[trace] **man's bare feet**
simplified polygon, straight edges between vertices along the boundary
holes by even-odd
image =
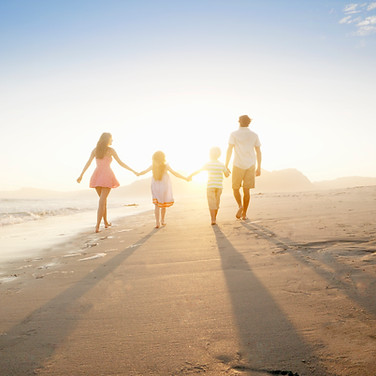
[[[236,214],[236,218],[239,219],[240,219],[243,212],[243,207],[239,207],[239,208]]]
[[[216,222],[211,222],[211,225],[216,225]]]
[[[162,222],[161,224],[162,226],[166,226],[166,222]]]

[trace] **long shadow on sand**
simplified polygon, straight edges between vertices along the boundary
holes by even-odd
[[[351,300],[362,306],[365,310],[371,314],[376,315],[376,302],[373,298],[375,293],[374,289],[375,281],[371,286],[373,291],[368,291],[368,295],[363,295],[356,289],[351,281],[347,281],[342,277],[355,273],[359,273],[359,269],[353,269],[350,265],[340,264],[335,259],[329,252],[324,253],[320,253],[316,247],[322,248],[331,244],[339,243],[358,244],[365,243],[369,239],[350,239],[334,240],[309,243],[296,243],[289,239],[277,237],[275,233],[269,229],[261,225],[248,222],[240,222],[248,230],[270,242],[287,252],[300,262],[314,269],[316,273],[328,281],[329,285],[340,288],[342,293],[346,294]],[[307,256],[308,255],[323,264],[329,266],[330,271],[326,268],[321,268],[317,263],[313,263]],[[296,251],[304,251],[303,254]]]
[[[255,275],[244,257],[237,250],[218,227],[213,227],[221,259],[222,266],[232,304],[233,312],[240,338],[239,364],[232,365],[234,369],[252,374],[259,373],[274,375],[304,375],[319,376],[330,375],[319,364],[318,360],[313,356],[313,350],[296,331],[294,327],[276,303],[270,293]]]
[[[79,315],[91,307],[84,308],[80,306],[78,300],[114,270],[148,240],[157,230],[154,230],[115,256],[104,264],[100,265],[73,286],[64,291],[32,313],[21,322],[8,331],[6,335],[0,336],[0,376],[21,376],[36,375],[35,370],[43,366],[44,361],[51,357],[57,347],[75,327]]]

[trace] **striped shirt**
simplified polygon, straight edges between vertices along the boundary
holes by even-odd
[[[205,164],[203,168],[204,170],[208,171],[208,177],[207,188],[218,188],[222,189],[223,187],[223,175],[226,170],[226,169],[225,165],[217,160],[213,161],[211,161]]]

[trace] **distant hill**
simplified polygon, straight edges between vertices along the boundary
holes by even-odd
[[[270,172],[263,169],[261,176],[256,178],[256,191],[260,192],[285,191],[299,191],[314,190],[315,186],[309,181],[309,179],[296,169],[287,169],[285,170],[274,171]],[[121,187],[115,190],[112,194],[115,196],[121,196],[136,197],[150,195],[150,190],[151,178],[139,180],[127,186]],[[188,183],[183,180],[171,176],[174,194],[183,196],[194,194],[198,191],[205,191],[206,187],[205,184],[199,183],[193,181]],[[224,190],[230,192],[232,191],[231,175],[229,178],[224,178]]]
[[[123,197],[125,196],[131,198],[146,197],[151,194],[151,178],[147,178],[140,180],[136,181],[126,186],[120,187],[110,193],[115,197]],[[189,182],[175,177],[170,174],[173,187],[173,191],[175,196],[185,196],[194,194],[198,191],[206,190],[205,184],[201,184],[193,181]]]
[[[302,191],[313,190],[314,186],[308,178],[303,174],[299,171],[295,169],[285,169],[283,170],[274,171],[270,172],[263,169],[261,176],[256,178],[256,191],[263,192],[268,192],[275,191],[279,192],[286,191]]]
[[[256,192],[292,192],[314,190],[335,189],[339,189],[362,186],[376,185],[376,178],[368,177],[345,177],[332,180],[317,182],[312,183],[306,176],[296,169],[283,169],[285,170],[270,171],[262,170],[261,176],[256,178]],[[62,192],[29,188],[24,188],[14,191],[6,191],[0,192],[0,198],[21,199],[25,198],[36,199],[46,199],[63,198],[80,199],[93,198],[93,193],[90,189],[77,191]],[[148,197],[150,191],[151,177],[138,180],[128,185],[114,189],[111,193],[111,197],[125,197],[129,200],[142,197]],[[188,183],[171,175],[174,194],[176,196],[182,196],[193,195],[199,192],[203,193],[205,190],[205,184],[194,182]],[[232,192],[231,177],[224,179],[224,192]]]
[[[315,189],[338,189],[355,187],[360,186],[365,186],[376,185],[376,178],[368,177],[343,177],[332,180],[322,181],[313,183]]]

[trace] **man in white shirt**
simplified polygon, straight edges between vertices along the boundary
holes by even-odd
[[[227,169],[232,156],[232,152],[234,149],[234,156],[232,176],[232,183],[233,193],[238,205],[238,210],[236,214],[236,218],[246,220],[247,218],[247,211],[250,200],[250,189],[255,187],[255,176],[261,176],[261,159],[262,159],[260,146],[261,146],[258,135],[248,128],[252,120],[247,115],[239,116],[239,129],[231,133],[229,140],[229,145],[227,150],[226,163],[226,167]],[[243,200],[240,191],[240,186],[243,186]]]

